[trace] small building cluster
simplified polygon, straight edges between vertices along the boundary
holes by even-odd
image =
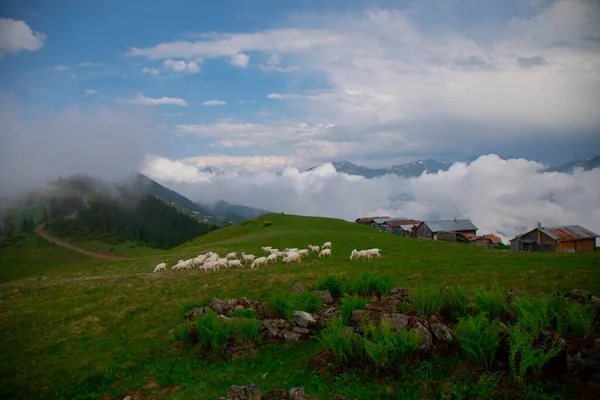
[[[467,243],[492,248],[502,243],[501,238],[493,234],[476,235],[478,228],[469,219],[436,220],[422,221],[405,218],[392,218],[388,216],[376,216],[372,217],[362,217],[355,220],[356,223],[376,228],[382,231],[398,235],[425,239],[449,241]],[[543,227],[539,225],[535,229],[519,235],[510,240],[510,250],[518,251],[575,252],[595,252],[595,239],[600,235],[578,225],[571,225],[551,227]]]

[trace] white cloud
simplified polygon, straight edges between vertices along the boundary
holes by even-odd
[[[70,69],[70,67],[66,65],[55,65],[57,66],[50,67],[49,70],[53,71],[60,72],[66,71]]]
[[[204,106],[222,106],[226,105],[226,102],[222,100],[207,100],[209,101],[205,101],[201,104]]]
[[[285,67],[281,67],[274,65],[267,65],[259,64],[259,69],[266,72],[274,71],[284,73],[288,73],[297,72],[301,70],[297,67],[295,66]]]
[[[99,67],[104,65],[105,64],[94,62],[81,62],[76,65],[79,67]]]
[[[239,156],[217,155],[206,155],[208,156],[193,157],[185,158],[179,161],[187,165],[193,165],[199,168],[203,168],[209,166],[216,166],[228,172],[252,172],[277,171],[294,165],[296,161],[293,157],[272,156]]]
[[[275,99],[279,100],[288,99],[297,99],[302,98],[302,96],[295,94],[286,94],[274,93],[270,93],[272,94],[268,94],[267,97],[269,99]]]
[[[87,89],[83,91],[87,94],[93,95],[94,94],[98,94],[99,92],[95,90]]]
[[[155,75],[155,76],[160,74],[160,72],[158,69],[151,67],[143,67],[141,70],[142,74],[144,74]]]
[[[36,51],[43,47],[46,36],[41,33],[32,31],[30,27],[22,20],[15,20],[8,18],[0,18],[0,49],[8,53],[16,53],[27,50],[28,51]]]
[[[141,94],[139,94],[134,98],[126,100],[121,100],[119,101],[132,104],[143,105],[176,105],[184,107],[187,106],[187,102],[185,100],[178,98],[163,97],[161,98],[152,98],[146,97]]]
[[[246,68],[248,66],[249,60],[249,56],[245,54],[241,53],[231,56],[230,61],[231,65],[242,68]]]
[[[191,62],[193,61],[188,62],[181,60],[176,60],[168,59],[163,62],[163,68],[169,70],[190,74],[195,74],[201,72],[197,62]]]
[[[534,227],[538,221],[547,226],[565,224],[579,224],[600,233],[600,210],[596,209],[600,201],[600,186],[594,183],[600,181],[600,169],[572,174],[541,173],[542,164],[521,159],[504,160],[494,155],[482,156],[469,165],[457,163],[449,171],[423,175],[417,178],[405,179],[390,175],[375,179],[369,179],[337,173],[331,164],[325,164],[312,171],[302,172],[281,160],[282,177],[258,167],[253,173],[208,177],[198,172],[198,168],[206,165],[221,166],[231,159],[243,164],[241,159],[216,156],[212,158],[199,157],[193,169],[188,169],[191,160],[184,160],[170,167],[162,160],[160,169],[149,165],[146,170],[153,177],[194,200],[208,202],[219,199],[278,212],[335,217],[352,221],[359,216],[380,214],[420,219],[470,218],[478,227],[480,233],[495,233],[507,239]],[[258,161],[257,165],[268,164],[264,159]],[[150,173],[157,169],[155,176]]]

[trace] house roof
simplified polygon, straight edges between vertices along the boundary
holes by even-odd
[[[558,241],[565,241],[585,239],[595,238],[600,236],[600,235],[586,229],[579,225],[563,225],[565,226],[548,227],[544,227],[540,228],[542,232],[554,239]]]
[[[389,219],[384,222],[384,224],[389,226],[392,227],[396,227],[405,225],[409,225],[412,227],[413,225],[417,225],[421,223],[421,221],[409,219]]]
[[[362,217],[357,219],[356,221],[358,221],[368,223],[372,222],[375,219],[387,219],[391,217],[387,216],[375,216],[373,217]]]
[[[479,230],[470,220],[462,219],[462,220],[459,219],[455,220],[448,220],[426,221],[421,222],[426,225],[432,232],[449,231],[458,231],[475,230]]]
[[[494,245],[502,242],[501,238],[493,234],[476,235],[474,234],[468,233],[462,234],[472,240],[475,239],[487,239],[491,240]]]

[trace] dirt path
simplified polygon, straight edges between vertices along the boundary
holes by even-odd
[[[120,256],[112,254],[93,251],[85,249],[70,243],[64,241],[50,234],[44,230],[45,222],[36,227],[35,232],[37,235],[57,245],[71,250],[76,251],[94,258],[106,260],[119,260],[128,259],[129,257]]]

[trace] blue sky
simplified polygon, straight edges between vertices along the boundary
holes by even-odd
[[[235,158],[263,157],[265,169],[289,165],[304,167],[329,161],[345,159],[371,166],[383,166],[429,157],[460,161],[491,153],[555,163],[600,152],[598,113],[593,110],[599,99],[599,7],[597,2],[528,0],[490,1],[463,0],[389,1],[218,1],[156,0],[134,1],[6,1],[2,11],[4,39],[0,43],[0,93],[20,108],[22,122],[42,121],[39,113],[60,113],[73,107],[86,114],[98,107],[143,114],[142,119],[155,123],[148,137],[160,144],[151,150],[162,156],[187,163],[244,165]]]

